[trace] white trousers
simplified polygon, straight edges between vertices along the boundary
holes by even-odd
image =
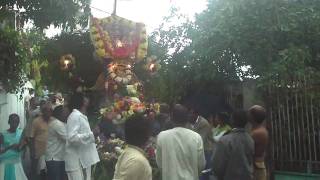
[[[67,171],[68,180],[91,180],[91,167],[91,166],[84,169],[81,168],[77,170],[73,171]]]

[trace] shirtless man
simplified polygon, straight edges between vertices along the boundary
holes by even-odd
[[[266,117],[266,111],[264,107],[257,105],[253,105],[249,110],[249,117],[252,124],[252,128],[251,135],[255,143],[254,164],[254,180],[267,180],[266,168],[264,162],[265,154],[269,140],[268,132],[264,125],[264,121]]]

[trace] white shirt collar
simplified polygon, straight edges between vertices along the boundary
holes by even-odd
[[[197,124],[200,120],[201,116],[198,116],[196,121],[195,124]]]
[[[80,114],[82,116],[86,117],[87,119],[87,116],[77,109],[73,109],[73,112]]]

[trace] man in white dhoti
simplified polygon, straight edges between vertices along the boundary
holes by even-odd
[[[87,116],[85,114],[90,100],[80,93],[75,93],[71,98],[69,104],[70,110],[74,109],[69,116],[67,122],[67,141],[65,159],[65,166],[68,177],[69,180],[91,180],[91,166],[95,164],[100,161],[99,158],[95,143],[95,139],[92,131],[91,131]]]

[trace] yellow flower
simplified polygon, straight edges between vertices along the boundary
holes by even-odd
[[[90,30],[92,34],[93,33],[96,33],[97,32],[97,28],[93,26],[92,26]]]
[[[104,44],[102,40],[100,40],[95,43],[95,47],[99,48],[103,48],[104,46]]]
[[[94,33],[92,36],[94,40],[95,41],[99,41],[101,38],[99,34],[100,33]]]
[[[105,57],[106,55],[106,53],[104,49],[100,48],[96,50],[97,55],[100,57]]]

